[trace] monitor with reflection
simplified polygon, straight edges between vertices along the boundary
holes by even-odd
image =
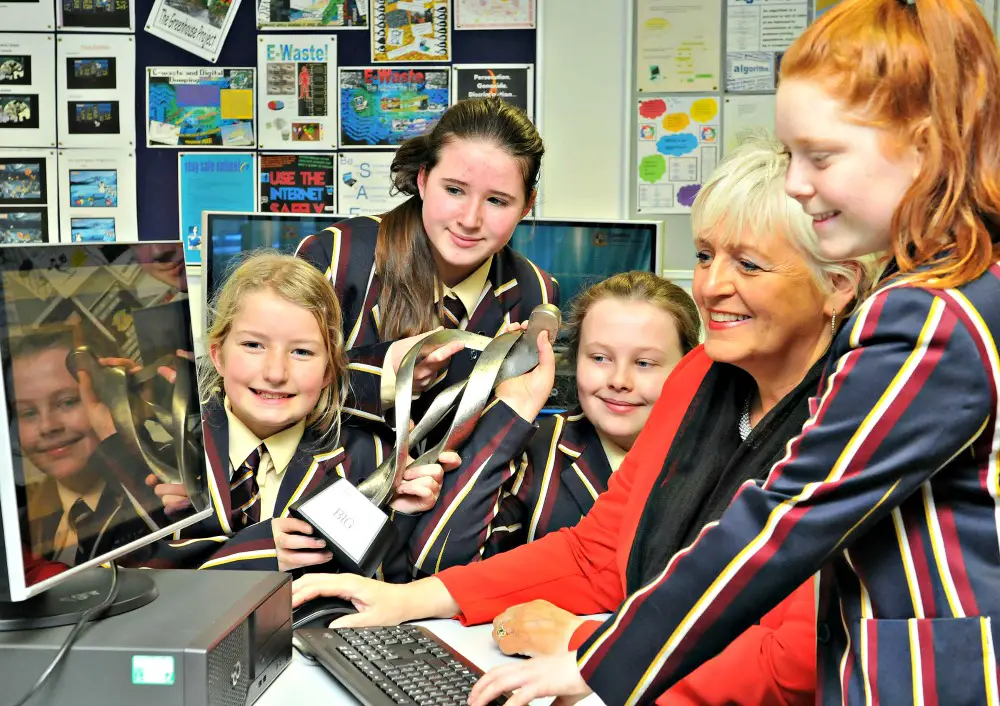
[[[210,514],[193,350],[185,264],[181,242],[132,244],[0,246],[0,386],[5,401],[0,426],[0,522],[4,550],[0,578],[0,603],[28,599],[91,567],[115,559],[122,566],[141,566],[154,542]],[[191,501],[190,508],[168,514],[154,488],[159,483],[181,484]]]

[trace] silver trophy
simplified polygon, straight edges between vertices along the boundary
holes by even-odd
[[[397,373],[394,414],[396,439],[393,453],[364,481],[356,487],[343,478],[333,478],[291,506],[290,513],[310,523],[326,541],[343,571],[371,577],[391,549],[395,535],[385,509],[402,480],[402,474],[408,464],[410,448],[420,443],[454,409],[452,420],[440,441],[413,461],[417,465],[435,463],[444,451],[458,449],[471,433],[496,386],[502,382],[528,372],[538,364],[537,338],[541,331],[548,331],[549,342],[554,341],[561,324],[561,311],[553,305],[543,304],[533,310],[526,330],[509,332],[493,338],[459,330],[442,330],[427,337],[404,356]],[[420,420],[410,429],[413,376],[415,365],[438,346],[455,341],[463,342],[467,349],[481,351],[469,378],[456,383],[438,393]]]

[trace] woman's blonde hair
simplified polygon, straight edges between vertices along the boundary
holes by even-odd
[[[568,343],[567,348],[567,359],[575,363],[578,355],[582,324],[590,308],[600,301],[613,298],[629,301],[639,301],[646,302],[660,309],[671,316],[675,323],[683,356],[699,344],[700,319],[697,307],[691,296],[679,286],[668,280],[646,271],[631,271],[614,275],[591,286],[574,298],[567,324]]]
[[[879,259],[873,255],[839,261],[826,258],[821,254],[812,219],[798,202],[785,192],[785,180],[789,158],[782,145],[765,132],[749,132],[742,139],[739,145],[719,164],[702,187],[692,207],[692,228],[695,235],[711,233],[717,241],[730,246],[738,246],[744,236],[750,235],[755,239],[778,235],[786,238],[803,256],[820,291],[827,294],[833,291],[835,277],[842,276],[855,283],[855,300],[847,310],[839,313],[845,318],[850,315],[871,288],[877,276]]]
[[[209,303],[209,320],[206,334],[208,347],[223,345],[231,330],[233,323],[248,295],[261,290],[269,290],[283,299],[312,313],[321,331],[328,362],[329,383],[324,389],[315,407],[306,419],[306,425],[319,431],[321,445],[339,439],[341,420],[341,407],[347,395],[348,370],[342,328],[342,313],[335,291],[319,270],[305,260],[271,250],[257,250],[240,258]],[[199,384],[204,404],[215,394],[222,394],[222,378],[209,359],[203,359],[199,366]]]

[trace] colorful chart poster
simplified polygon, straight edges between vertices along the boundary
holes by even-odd
[[[52,0],[2,0],[0,4],[0,26],[6,31],[53,31],[55,27],[55,6]]]
[[[692,92],[717,91],[720,85],[721,64],[720,51],[721,23],[721,4],[717,2],[693,2],[689,0],[637,0],[637,24],[636,71],[637,89],[641,92]]]
[[[58,30],[66,31],[83,30],[81,31],[99,30],[103,32],[134,32],[134,7],[131,0],[56,0]]]
[[[56,103],[55,85],[52,79],[55,74],[55,43],[52,35],[24,34],[0,34],[0,147],[54,147],[56,143],[55,123]]]
[[[721,140],[719,132],[719,99],[714,96],[645,99],[638,102],[637,128],[637,211],[644,214],[659,213],[684,213],[688,212],[703,182],[716,167]]]
[[[336,198],[336,169],[333,154],[261,154],[259,158],[260,186],[260,212],[314,214],[335,212]]]
[[[372,31],[371,36],[373,62],[447,62],[451,60],[451,21],[449,0],[371,0]]]
[[[725,97],[723,111],[723,157],[729,153],[750,133],[765,132],[773,136],[775,128],[775,95],[737,95]]]
[[[495,96],[525,111],[529,117],[533,117],[533,64],[485,64],[483,65],[452,65],[453,104],[462,99]]]
[[[808,0],[727,0],[726,90],[730,92],[773,91],[776,87],[777,68],[782,54],[808,26]]]
[[[343,215],[377,215],[388,211],[408,198],[406,194],[396,193],[392,186],[390,175],[390,168],[395,154],[390,152],[343,152],[338,155],[337,213]]]
[[[340,115],[340,146],[395,147],[411,137],[423,134],[430,129],[449,105],[450,70],[446,68],[364,67],[351,67],[339,69]]]
[[[213,68],[147,67],[147,147],[209,147],[240,148],[253,147],[256,143],[254,112],[255,68]]]
[[[60,150],[58,154],[59,190],[60,205],[59,216],[61,242],[133,242],[139,240],[136,218],[136,160],[133,152],[124,150],[91,149]]]
[[[256,185],[257,177],[255,155],[251,153],[180,153],[178,166],[180,211],[180,235],[185,247],[186,261],[193,265],[200,265],[202,258],[202,212],[207,211],[228,211],[251,212],[256,210]]]
[[[304,30],[325,28],[336,29],[368,29],[368,0],[259,0],[257,10],[257,21],[258,29]]]
[[[261,122],[259,133],[258,147],[265,149],[334,149],[337,144],[337,116],[335,95],[332,90],[336,71],[337,44],[335,36],[314,34],[286,35],[261,34],[258,38],[258,73],[260,79],[258,115]]]
[[[455,0],[455,29],[462,30],[489,29],[531,29],[535,27],[535,0],[503,0],[499,2],[495,0]]]
[[[37,243],[50,242],[58,232],[56,174],[56,152],[52,150],[0,149],[0,244]]]
[[[57,43],[57,81],[64,112],[59,122],[58,143],[60,147],[104,147],[119,148],[125,145],[132,147],[135,143],[135,99],[134,92],[135,42],[132,36],[108,35],[67,34],[59,37]]]
[[[842,2],[842,0],[814,0],[814,19],[818,18],[834,7]]]
[[[240,4],[241,0],[155,0],[145,26],[147,32],[213,63],[217,60]]]

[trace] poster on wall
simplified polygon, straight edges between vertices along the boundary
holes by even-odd
[[[55,85],[52,79],[55,73],[55,43],[52,35],[20,34],[0,34],[0,147],[55,147],[55,116],[56,108]]]
[[[496,96],[526,112],[529,117],[533,117],[533,64],[489,64],[475,65],[463,64],[452,66],[452,103],[469,98],[477,98]]]
[[[202,261],[202,212],[207,211],[230,211],[251,212],[256,210],[256,162],[254,153],[219,153],[200,152],[179,154],[178,184],[180,219],[180,237],[184,245],[186,261],[192,265],[200,265]]]
[[[306,30],[329,28],[330,29],[368,29],[368,0],[259,0],[257,8],[257,29]]]
[[[134,86],[135,66],[135,44],[133,36],[106,35],[67,34],[58,37],[56,66],[57,82],[63,112],[59,121],[58,142],[60,147],[110,147],[135,146]]]
[[[138,240],[136,216],[136,162],[134,152],[125,150],[89,149],[59,150],[58,156],[60,241],[77,243],[100,242],[133,242]]]
[[[304,35],[259,35],[258,40],[258,74],[260,78],[258,114],[260,121],[258,147],[265,149],[334,149],[337,144],[337,110],[332,90],[336,69],[337,44],[335,35]]]
[[[719,99],[714,96],[693,96],[646,99],[638,101],[636,168],[635,177],[637,181],[637,212],[645,214],[660,213],[687,213],[704,181],[715,168],[719,159],[720,136],[719,123]]]
[[[721,4],[717,2],[692,2],[688,0],[637,0],[636,71],[637,90],[641,92],[693,92],[716,91],[720,84],[721,63],[720,54],[721,20]]]
[[[776,87],[777,70],[781,55],[808,26],[808,0],[727,0],[726,63],[726,90],[730,92],[763,91],[773,91]]]
[[[432,127],[449,105],[450,68],[364,67],[349,67],[339,69],[340,146],[396,147],[408,138],[423,134]]]
[[[409,198],[406,194],[396,193],[392,186],[390,175],[390,169],[395,153],[384,152],[343,152],[338,155],[338,180],[336,213],[343,215],[376,215],[387,212]]]
[[[52,150],[9,149],[0,151],[0,244],[41,243],[52,242],[58,232],[56,185],[56,152]]]
[[[145,26],[147,32],[213,63],[217,60],[240,4],[240,0],[155,0]]]
[[[261,154],[259,158],[259,198],[260,212],[314,214],[335,212],[336,200],[336,171],[334,154]]]
[[[6,31],[53,31],[55,26],[55,7],[52,0],[6,0],[0,2],[0,26]]]
[[[765,132],[773,138],[775,127],[775,95],[737,95],[725,97],[723,107],[723,156],[729,154],[748,134]]]
[[[462,30],[489,29],[531,29],[535,27],[535,0],[506,0],[499,2],[492,0],[455,0],[455,29]]]
[[[146,141],[148,147],[169,147],[252,148],[256,143],[254,112],[255,68],[242,68],[147,67],[147,130]]]
[[[371,35],[372,61],[376,63],[391,62],[449,62],[452,54],[450,5],[448,0],[371,0],[372,30]]]
[[[83,30],[81,31],[99,30],[103,32],[134,32],[134,6],[132,0],[56,0],[57,16],[57,23],[59,30],[66,31]]]

